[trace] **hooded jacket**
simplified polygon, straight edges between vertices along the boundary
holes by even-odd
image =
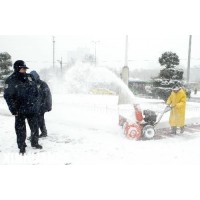
[[[181,127],[185,125],[185,118],[186,100],[186,95],[183,89],[181,89],[177,92],[174,92],[172,91],[170,96],[169,97],[167,101],[167,104],[172,106],[172,109],[170,113],[170,117],[169,120],[170,126],[176,126]]]
[[[32,76],[34,80],[37,85],[37,86],[39,93],[38,102],[39,100],[39,113],[41,114],[52,110],[52,96],[50,90],[50,89],[47,84],[47,83],[41,80],[37,72],[35,71],[31,71],[30,73]]]

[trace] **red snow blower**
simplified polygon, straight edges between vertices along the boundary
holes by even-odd
[[[155,112],[151,110],[144,110],[142,115],[142,112],[138,104],[133,104],[135,111],[136,122],[131,122],[121,115],[119,115],[119,125],[123,127],[124,134],[130,139],[136,139],[134,140],[145,139],[152,139],[156,133],[154,128],[160,121],[165,113],[171,110],[171,108],[170,106],[166,106],[164,110],[160,115],[158,119],[157,120],[157,116]]]

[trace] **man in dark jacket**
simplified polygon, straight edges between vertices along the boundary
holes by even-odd
[[[51,111],[52,107],[52,96],[50,90],[50,89],[47,84],[47,83],[41,80],[40,77],[36,71],[31,71],[30,73],[33,77],[37,85],[39,92],[39,110],[38,119],[39,127],[41,131],[41,135],[40,133],[39,137],[46,137],[47,135],[47,130],[46,128],[44,116],[45,112],[47,112]]]
[[[26,146],[27,146],[25,142],[26,138],[26,129],[25,118],[28,122],[31,130],[31,146],[42,150],[42,146],[38,144],[39,132],[37,117],[39,107],[38,102],[38,91],[36,83],[32,79],[31,75],[26,73],[26,71],[28,68],[23,60],[17,60],[14,64],[14,73],[9,76],[5,82],[4,97],[6,101],[10,111],[15,117],[15,129],[17,137],[17,144],[21,154],[24,155]]]

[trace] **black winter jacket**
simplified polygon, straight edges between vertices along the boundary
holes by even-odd
[[[37,82],[37,86],[39,90],[39,113],[43,113],[48,112],[52,110],[52,98],[50,90],[46,82],[42,81],[43,80],[38,80]]]
[[[4,97],[6,101],[10,111],[13,115],[20,114],[25,114],[23,115],[30,114],[37,114],[39,110],[39,106],[38,101],[39,94],[36,83],[33,80],[31,75],[29,74],[25,74],[15,71],[14,73],[9,76],[5,82],[5,84]]]
[[[36,71],[32,71],[30,74],[34,77],[33,78],[35,81],[37,85],[39,93],[39,113],[42,114],[46,112],[48,112],[52,110],[52,97],[50,89],[47,84],[46,82],[42,81]]]

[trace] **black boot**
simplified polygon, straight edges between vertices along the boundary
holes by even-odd
[[[25,148],[25,146],[24,146],[20,148],[19,154],[22,154],[22,157],[26,151]]]
[[[47,137],[47,133],[41,133],[39,136],[39,138],[43,137]]]
[[[32,135],[31,138],[31,146],[37,149],[42,149],[42,146],[38,144],[38,136],[36,135]]]
[[[31,146],[37,149],[42,149],[43,147],[37,143],[38,144],[31,144]]]

